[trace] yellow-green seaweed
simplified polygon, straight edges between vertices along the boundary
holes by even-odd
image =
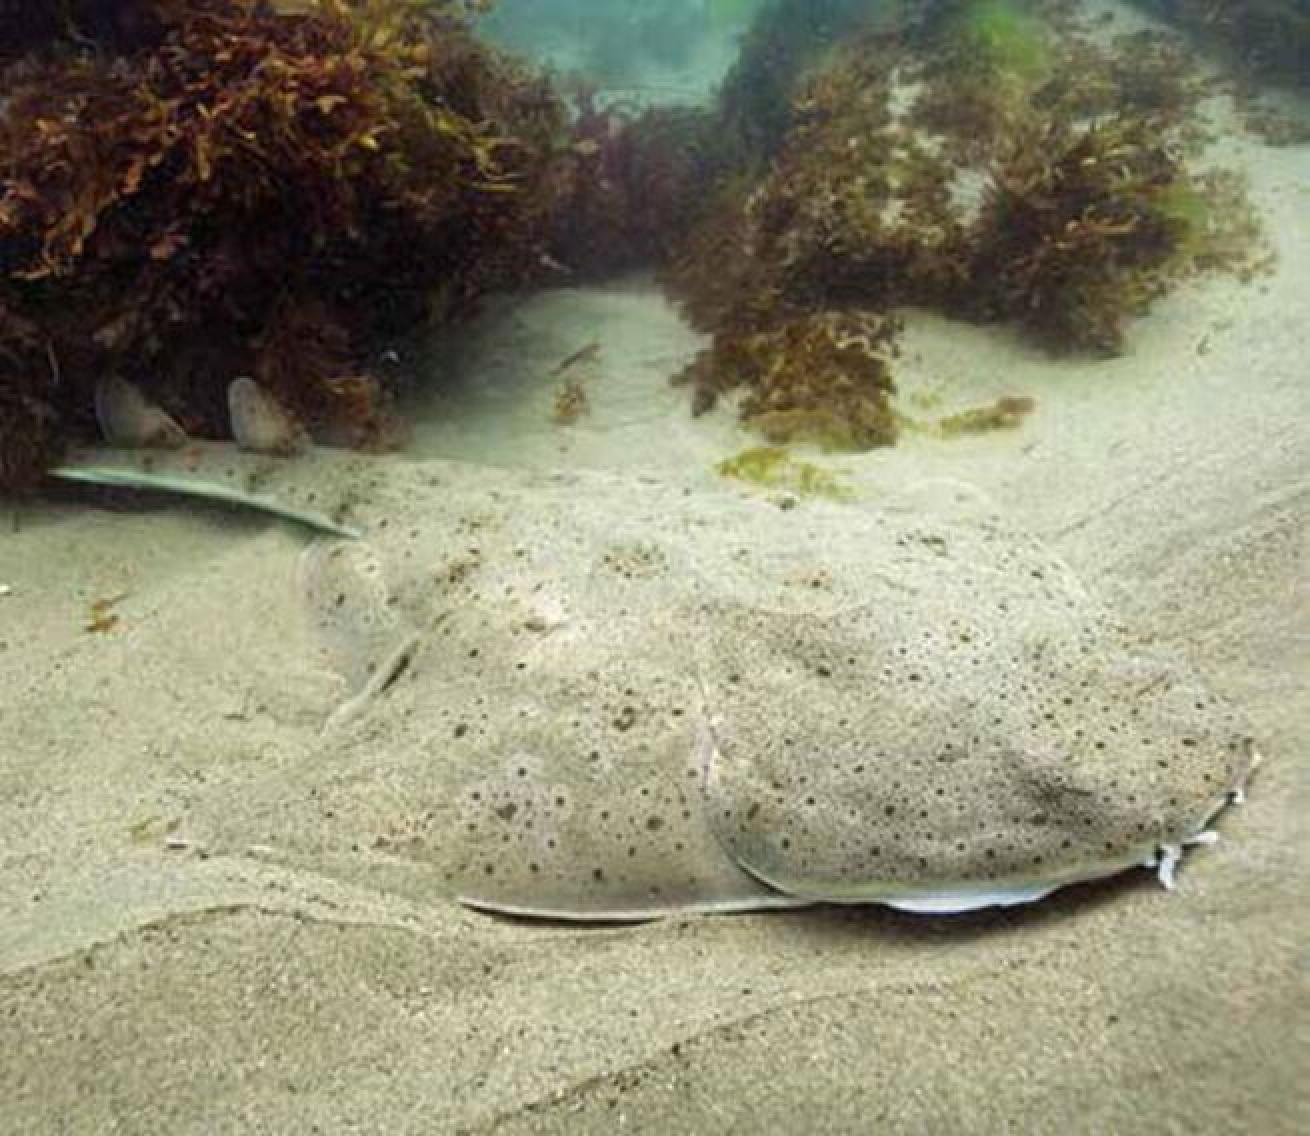
[[[1028,397],[1003,397],[988,405],[975,407],[941,418],[936,425],[936,433],[946,439],[955,439],[961,436],[1017,429],[1023,421],[1035,408],[1035,400]]]
[[[767,488],[787,490],[803,496],[819,497],[842,501],[853,499],[854,493],[832,473],[812,463],[793,458],[784,446],[760,446],[746,449],[737,454],[718,463],[715,468],[720,475]]]
[[[987,69],[1003,76],[1030,81],[1043,77],[1049,67],[1048,29],[1042,21],[1011,0],[972,0],[963,4],[950,29],[962,49]]]

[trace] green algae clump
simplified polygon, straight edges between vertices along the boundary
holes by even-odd
[[[956,10],[947,23],[946,38],[951,39],[962,57],[1002,78],[1011,77],[1032,82],[1044,76],[1050,68],[1049,29],[1042,21],[1011,0],[969,0],[954,6]]]
[[[965,436],[1017,429],[1037,405],[1033,398],[1021,396],[1008,396],[997,399],[993,404],[972,408],[941,418],[936,425],[936,432],[945,439],[953,439]]]
[[[784,446],[761,446],[747,449],[717,464],[714,469],[722,476],[766,488],[790,491],[802,496],[819,497],[839,501],[854,500],[854,493],[833,474],[812,463],[793,458]]]

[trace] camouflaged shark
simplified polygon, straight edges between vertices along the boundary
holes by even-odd
[[[252,506],[308,524],[323,533],[303,554],[297,589],[341,692],[312,761],[270,790],[264,830],[215,829],[234,843],[260,841],[286,860],[337,863],[346,872],[407,868],[438,882],[440,891],[479,909],[560,919],[614,920],[837,903],[879,903],[915,912],[946,913],[1034,901],[1065,885],[1150,865],[1168,887],[1185,846],[1213,841],[1212,820],[1241,794],[1257,758],[1247,723],[1180,661],[1136,642],[1054,553],[1010,524],[976,492],[956,483],[928,483],[876,502],[811,501],[785,511],[769,498],[686,489],[649,479],[595,472],[546,475],[440,462],[392,463],[310,449],[291,459],[185,442],[163,449],[84,453],[57,476],[164,489]],[[237,440],[258,434],[261,450],[288,450],[261,391],[246,381],[231,400]],[[334,825],[278,822],[312,801]],[[137,414],[151,436],[178,440],[150,414]]]

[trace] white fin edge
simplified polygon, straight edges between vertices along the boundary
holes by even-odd
[[[362,690],[338,706],[329,717],[322,730],[324,736],[341,728],[362,714],[369,704],[390,686],[410,664],[419,646],[420,636],[415,632],[404,637],[397,647],[393,649]]]
[[[63,481],[114,487],[160,491],[240,506],[275,515],[333,535],[353,540],[362,538],[360,531],[332,520],[323,514],[282,504],[273,499],[261,497],[213,482],[176,476],[93,466],[82,467],[60,466],[50,471],[48,476]]]

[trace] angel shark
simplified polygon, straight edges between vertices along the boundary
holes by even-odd
[[[1149,864],[1168,887],[1184,847],[1213,840],[1212,819],[1240,795],[1256,760],[1248,724],[1179,660],[1139,645],[1054,553],[1007,522],[978,493],[956,483],[928,483],[873,503],[815,501],[785,511],[766,498],[697,491],[634,476],[579,471],[550,476],[447,463],[375,463],[322,451],[256,460],[216,444],[191,453],[176,447],[143,471],[141,450],[78,460],[98,480],[151,484],[258,505],[325,531],[302,555],[298,592],[343,694],[310,761],[270,785],[254,822],[215,809],[213,839],[354,875],[407,870],[476,909],[559,919],[640,920],[666,915],[861,902],[940,914],[1036,900],[1063,886]],[[265,412],[253,383],[232,400],[238,436]]]

